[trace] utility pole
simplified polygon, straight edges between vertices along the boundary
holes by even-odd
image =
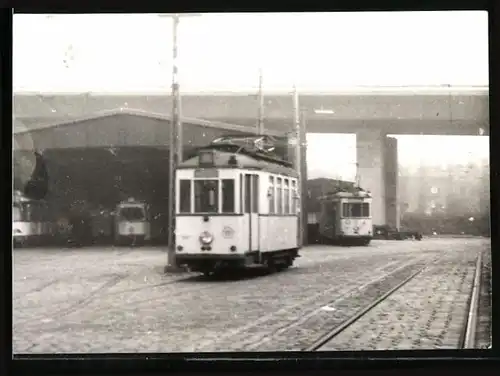
[[[178,27],[181,16],[196,16],[192,14],[175,14],[171,15],[161,15],[161,17],[167,17],[172,18],[173,24],[172,36],[173,34],[172,46],[172,118],[170,126],[169,139],[169,147],[170,165],[168,181],[169,188],[168,209],[169,228],[168,229],[168,263],[165,268],[165,272],[176,272],[183,271],[176,265],[175,240],[175,209],[176,197],[175,176],[177,165],[183,161],[183,154],[182,125],[180,86],[178,76]]]
[[[169,207],[168,251],[168,262],[166,272],[174,272],[178,271],[178,267],[176,263],[175,240],[175,201],[176,196],[175,177],[177,165],[182,156],[178,154],[183,152],[180,149],[181,141],[178,136],[182,133],[181,129],[180,108],[178,73],[177,59],[178,53],[177,38],[179,19],[179,15],[173,15],[172,19],[173,23],[172,72],[172,118],[170,126],[169,139],[169,154],[170,158],[169,183],[169,197],[168,201]]]
[[[298,192],[300,199],[300,211],[298,221],[299,235],[299,244],[304,245],[306,241],[307,221],[306,199],[307,195],[307,187],[303,181],[303,173],[302,152],[304,141],[304,130],[302,129],[305,125],[304,121],[304,117],[300,110],[299,95],[296,87],[294,84],[293,91],[293,114],[295,146],[294,166],[298,175]]]
[[[296,142],[295,155],[295,168],[300,180],[301,174],[301,170],[300,166],[301,160],[301,132],[300,130],[301,124],[300,107],[298,91],[294,84],[293,91],[293,114],[294,130],[294,134]]]
[[[300,157],[299,163],[300,173],[301,189],[302,213],[301,220],[302,218],[302,244],[307,246],[308,242],[308,214],[307,209],[308,187],[307,180],[308,182],[307,173],[307,139],[306,141],[307,133],[307,111],[303,108],[300,112],[300,121],[299,125],[300,139],[300,151],[299,149]]]
[[[263,72],[261,68],[259,71],[259,88],[258,92],[259,106],[258,116],[257,133],[260,135],[264,135],[264,104],[263,83]]]
[[[175,14],[172,18],[173,22],[173,28],[172,66],[172,118],[170,130],[170,152],[171,160],[176,165],[182,161],[182,141],[181,104],[180,92],[178,74],[178,35],[179,15]]]

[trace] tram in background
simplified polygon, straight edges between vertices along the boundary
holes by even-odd
[[[319,218],[319,233],[321,243],[331,244],[352,245],[359,245],[364,246],[368,245],[373,237],[373,228],[371,212],[372,197],[370,193],[358,187],[354,187],[351,189],[342,189],[321,197],[320,198],[321,210]]]
[[[18,247],[40,245],[46,245],[52,242],[55,234],[55,222],[49,206],[47,202],[43,200],[36,200],[27,198],[19,191],[14,191],[12,207],[12,234],[14,247]]]
[[[193,271],[210,274],[223,270],[253,266],[266,266],[272,271],[280,270],[290,267],[299,255],[300,243],[299,225],[300,203],[298,175],[290,163],[278,158],[272,154],[274,147],[271,140],[266,136],[231,137],[227,136],[216,140],[206,147],[199,149],[189,158],[178,166],[176,173],[176,218],[175,222],[176,258],[177,265],[186,265]]]
[[[128,200],[120,202],[116,207],[115,216],[115,229],[116,243],[120,245],[126,245],[139,246],[150,240],[150,225],[148,205],[145,202],[137,200],[133,198],[129,198]]]

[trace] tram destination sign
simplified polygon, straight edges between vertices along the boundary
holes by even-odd
[[[219,172],[217,169],[211,168],[202,168],[200,169],[196,169],[194,172],[194,177],[197,178],[218,178],[219,176]]]

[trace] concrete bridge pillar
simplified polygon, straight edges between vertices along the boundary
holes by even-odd
[[[373,197],[372,214],[374,225],[389,225],[393,227],[399,228],[400,224],[400,220],[398,198],[398,171],[397,148],[397,139],[388,137],[384,133],[379,130],[365,129],[357,133],[356,142],[358,170],[361,187],[371,192]]]

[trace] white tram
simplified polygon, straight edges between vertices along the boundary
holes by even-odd
[[[115,218],[115,241],[120,245],[130,245],[134,246],[143,244],[146,241],[150,240],[150,226],[148,205],[144,202],[129,198],[128,200],[120,202],[116,207]]]
[[[299,184],[297,175],[289,163],[272,157],[257,144],[264,145],[262,137],[246,138],[247,145],[241,145],[233,138],[227,137],[215,141],[207,147],[198,150],[196,154],[179,165],[176,171],[176,218],[175,222],[176,258],[177,265],[186,265],[193,271],[209,274],[221,269],[230,269],[258,265],[267,267],[272,271],[285,269],[292,265],[300,247],[299,226],[300,203],[298,194]]]
[[[349,245],[368,245],[373,237],[373,228],[371,212],[372,197],[369,192],[365,191],[360,188],[353,188],[355,189],[338,191],[319,198],[322,206],[319,221],[319,231],[322,241],[326,243],[335,243]]]
[[[12,229],[13,243],[14,247],[33,245],[42,245],[50,243],[53,239],[55,229],[55,225],[48,203],[42,200],[35,200],[27,198],[19,191],[14,192],[12,207]]]

